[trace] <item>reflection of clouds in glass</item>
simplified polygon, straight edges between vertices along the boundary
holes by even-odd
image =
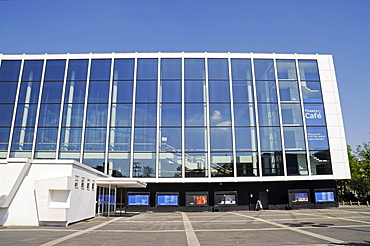
[[[231,121],[223,121],[225,122],[221,122],[216,125],[217,126],[231,126]]]
[[[211,118],[211,120],[216,121],[220,121],[222,118],[221,112],[218,110],[214,110],[213,114]]]
[[[202,125],[200,126],[204,125],[204,118],[203,114],[194,114],[192,118],[188,119],[186,123],[188,124],[186,125]]]

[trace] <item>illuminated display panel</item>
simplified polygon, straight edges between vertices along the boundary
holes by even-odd
[[[157,194],[157,204],[155,205],[162,206],[178,206],[179,204],[179,195],[177,194]]]
[[[319,203],[320,202],[335,202],[335,195],[334,191],[315,191],[315,202]]]
[[[208,205],[208,193],[186,193],[186,206],[203,206]]]
[[[149,194],[128,194],[128,205],[131,206],[148,206],[149,204]]]

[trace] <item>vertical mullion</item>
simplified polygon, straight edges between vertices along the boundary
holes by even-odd
[[[62,91],[61,104],[60,111],[58,128],[57,137],[56,150],[56,154],[55,159],[59,159],[60,143],[61,134],[62,128],[62,121],[64,106],[65,95],[66,85],[67,76],[69,63],[69,58],[68,58],[65,60],[66,62],[64,74],[63,86]]]
[[[92,63],[91,54],[90,55],[88,63],[88,66],[86,82],[85,98],[84,105],[84,112],[82,126],[81,146],[80,155],[80,162],[83,162],[83,157],[85,150],[84,152],[85,140],[86,122],[87,115],[88,97],[90,80],[91,64]]]
[[[301,114],[304,131],[305,142],[306,152],[307,167],[309,176],[313,175],[312,174],[311,171],[311,165],[309,155],[308,137],[306,121],[304,115],[304,111],[303,94],[301,86],[301,81],[300,74],[299,65],[297,57],[297,54],[295,54],[296,59],[295,60],[296,67],[297,71],[297,75],[298,81],[297,80],[300,98]]]
[[[11,127],[10,129],[8,143],[8,149],[6,158],[9,158],[10,156],[12,141],[13,137],[15,120],[18,106],[19,97],[20,89],[22,81],[23,70],[24,64],[24,57],[21,61],[21,63],[18,80],[17,91],[13,111]],[[0,66],[2,62],[3,61],[0,61]]]
[[[232,138],[232,146],[233,164],[234,174],[234,178],[237,177],[237,173],[236,154],[236,146],[235,131],[234,104],[233,94],[232,79],[232,69],[231,65],[230,52],[228,54],[228,66],[229,80],[229,84],[230,102],[231,118]]]
[[[284,176],[287,177],[287,169],[285,151],[285,146],[284,131],[282,119],[281,105],[280,96],[278,77],[277,66],[276,62],[275,53],[273,54],[274,58],[273,61],[274,67],[276,88],[278,104],[279,121],[280,125],[281,142],[282,150],[283,165],[284,171]]]
[[[113,57],[111,59],[111,67],[109,85],[108,105],[107,121],[106,126],[106,137],[105,148],[104,163],[105,161],[104,169],[104,173],[110,175],[112,175],[108,173],[109,169],[108,167],[109,165],[108,159],[108,155],[109,147],[108,149],[109,144],[110,130],[111,110],[112,100],[112,91],[113,85],[112,87],[113,82],[114,62],[115,61]]]
[[[185,97],[185,87],[184,82],[185,84],[184,73],[184,67],[185,67],[184,63],[185,61],[184,56],[184,52],[182,52],[181,63],[182,74],[181,75],[181,92],[182,116],[181,137],[181,146],[182,164],[182,178],[185,178],[185,162],[186,164],[185,155],[185,101],[184,103]]]
[[[208,82],[209,84],[208,77],[208,60],[207,53],[205,53],[206,57],[204,58],[205,64],[205,80],[206,78],[205,85],[205,89],[204,93],[206,101],[206,135],[207,143],[206,141],[207,158],[208,178],[211,178],[211,165],[210,140],[210,134],[211,136],[210,129],[210,120],[209,101],[209,88]]]
[[[46,53],[45,55],[41,79],[40,89],[38,101],[36,117],[35,122],[35,129],[33,139],[31,155],[31,158],[35,158],[34,153],[35,155],[36,144],[38,128],[39,117],[41,105],[41,101],[43,92],[44,79],[46,67],[47,60]]]
[[[137,66],[138,62],[137,53],[135,53],[134,72],[133,91],[132,108],[131,127],[131,134],[130,153],[130,178],[134,177],[133,176],[133,169],[134,151],[134,141],[135,127],[134,122],[135,124],[136,106],[136,94],[137,74]]]
[[[259,125],[258,110],[256,86],[256,80],[255,75],[254,62],[253,53],[251,53],[251,59],[252,79],[254,101],[255,125],[256,129],[257,147],[258,160],[259,176],[261,179],[263,171],[262,168],[262,156],[260,138],[260,130]]]
[[[161,72],[161,58],[158,58],[157,61],[157,102],[156,106],[157,106],[156,112],[157,116],[156,131],[156,141],[155,150],[156,150],[155,163],[156,167],[155,165],[156,175],[155,173],[156,178],[159,178],[159,154],[160,134],[160,129],[159,129],[161,113],[160,106],[161,86],[160,82]]]

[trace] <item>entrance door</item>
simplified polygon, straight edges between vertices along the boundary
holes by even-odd
[[[262,204],[264,209],[268,209],[268,193],[266,192],[259,192],[259,200],[261,200]]]

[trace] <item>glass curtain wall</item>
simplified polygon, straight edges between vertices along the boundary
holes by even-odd
[[[323,175],[332,173],[326,123],[318,69],[316,60],[209,58],[123,58],[116,59],[3,60],[0,64],[0,127],[0,158],[12,157],[74,159],[116,177],[158,177],[162,178],[197,177],[239,177],[295,175]]]

